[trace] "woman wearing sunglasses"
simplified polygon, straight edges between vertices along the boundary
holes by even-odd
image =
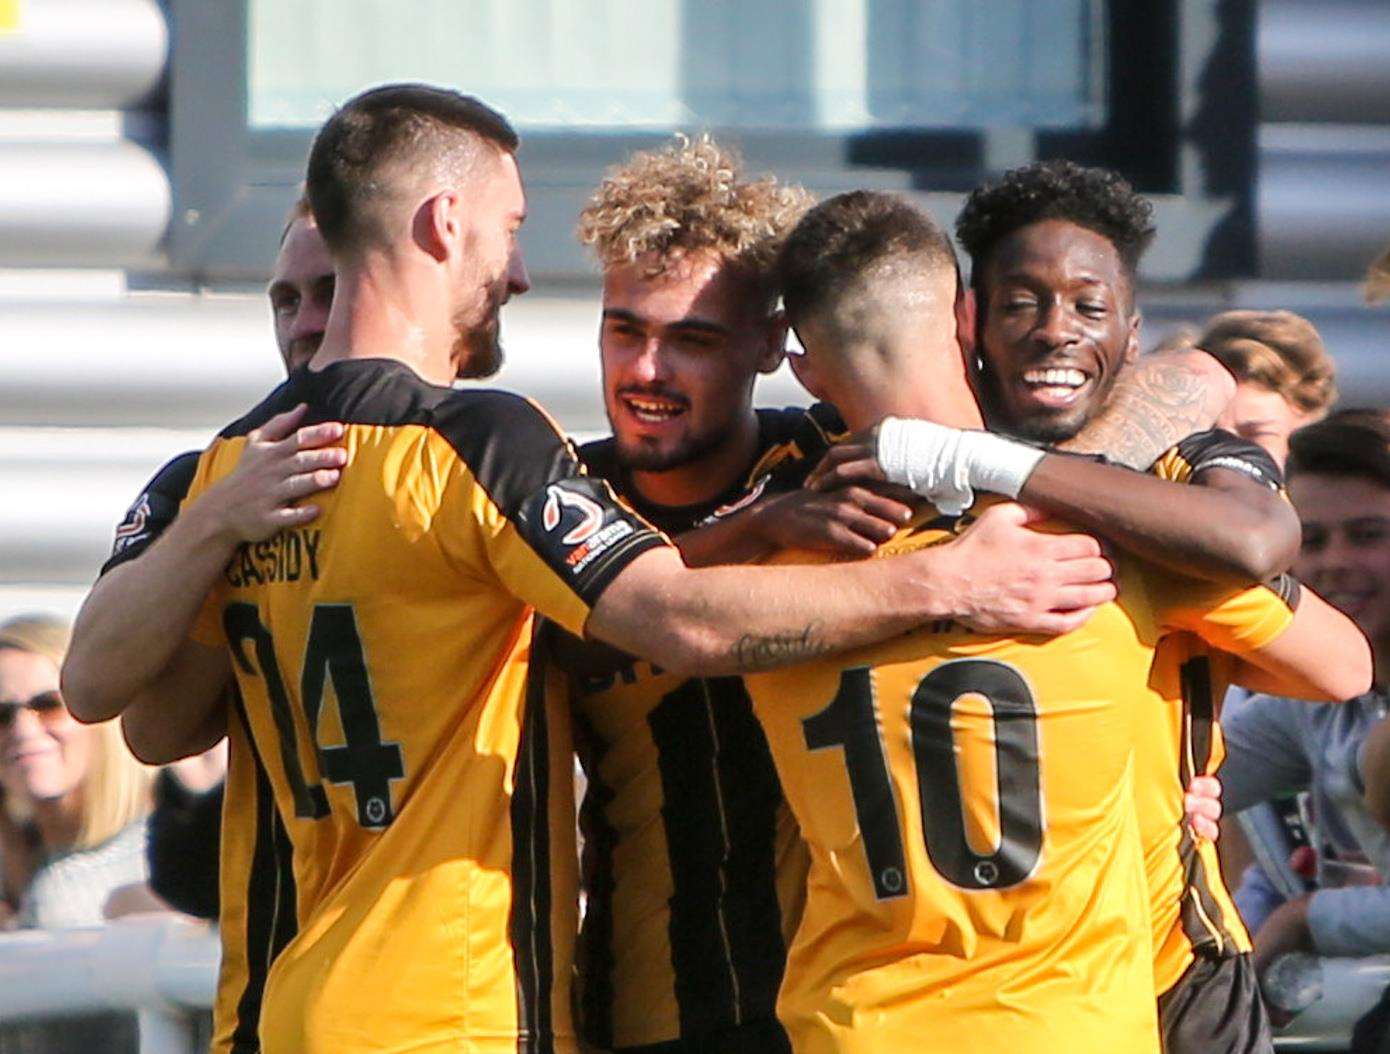
[[[10,836],[4,848],[7,894],[16,908],[19,926],[50,929],[101,924],[105,904],[114,889],[145,882],[145,818],[150,808],[153,774],[128,753],[116,722],[84,727],[70,716],[59,694],[59,670],[70,628],[58,620],[31,615],[0,623],[0,780]]]

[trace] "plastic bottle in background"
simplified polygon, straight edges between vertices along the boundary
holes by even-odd
[[[1282,1011],[1291,1017],[1301,1012],[1322,998],[1324,991],[1323,969],[1318,956],[1299,951],[1284,954],[1275,960],[1265,972],[1261,986],[1266,1001],[1272,1009]]]

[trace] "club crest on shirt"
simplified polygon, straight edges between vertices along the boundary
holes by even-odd
[[[583,495],[556,485],[547,487],[547,498],[543,509],[542,524],[546,531],[553,532],[560,527],[564,519],[562,508],[568,507],[577,511],[581,517],[579,523],[566,532],[560,540],[566,545],[577,545],[591,538],[602,527],[603,509],[598,503]]]
[[[112,553],[114,555],[121,552],[145,538],[148,532],[148,523],[152,512],[149,492],[141,494],[127,512],[124,518],[116,528]]]
[[[555,566],[561,566],[576,577],[616,545],[636,533],[637,526],[622,513],[606,483],[595,478],[579,476],[551,482],[531,497],[523,507],[520,520],[533,545]]]

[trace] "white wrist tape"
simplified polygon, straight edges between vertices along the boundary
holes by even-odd
[[[878,462],[889,482],[906,485],[948,515],[958,515],[973,503],[975,488],[1016,498],[1045,452],[985,432],[954,429],[926,421],[888,418],[880,424],[877,453]]]

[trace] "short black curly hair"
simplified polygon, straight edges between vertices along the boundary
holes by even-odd
[[[981,185],[971,193],[956,221],[956,237],[972,260],[972,283],[978,291],[988,259],[1000,241],[1023,227],[1048,219],[1064,219],[1097,233],[1109,240],[1118,252],[1127,278],[1133,279],[1139,261],[1155,235],[1152,204],[1115,171],[1097,167],[1086,167],[1067,160],[1048,160],[1013,169],[998,182]]]

